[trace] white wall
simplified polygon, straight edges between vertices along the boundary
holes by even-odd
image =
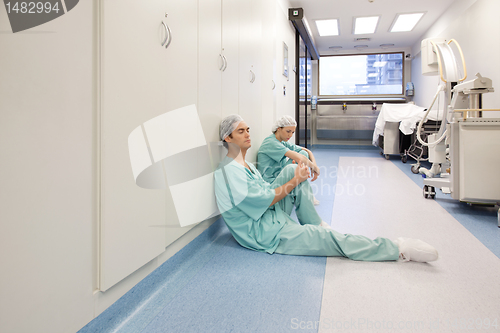
[[[77,6],[62,17],[24,32],[12,34],[4,6],[0,6],[0,224],[0,332],[65,332],[75,332],[99,314],[171,256],[210,225],[213,220],[202,223],[168,247],[165,252],[105,292],[96,292],[97,270],[97,214],[98,210],[96,174],[97,167],[96,73],[97,0],[79,2]],[[293,69],[294,49],[294,32],[288,21],[287,1],[277,0],[268,5],[276,6],[276,73],[276,98],[272,113],[294,115],[294,77],[288,81],[281,74],[282,65],[280,55],[283,40],[288,44],[290,64]],[[282,94],[283,84],[287,86],[287,97]]]
[[[483,108],[500,108],[500,96],[498,92],[500,88],[500,66],[498,62],[498,57],[500,50],[500,22],[497,17],[500,10],[500,0],[456,0],[449,9],[421,38],[437,37],[444,38],[448,40],[452,38],[458,41],[463,51],[467,68],[468,80],[474,79],[476,73],[480,72],[483,76],[491,78],[496,92],[483,94]],[[429,106],[435,93],[439,80],[438,76],[421,76],[421,68],[420,41],[412,47],[412,53],[416,55],[412,62],[412,79],[415,85],[415,104],[425,107]],[[483,117],[500,117],[500,112],[484,112]]]
[[[276,84],[276,117],[274,120],[284,115],[289,115],[295,117],[295,73],[293,70],[295,66],[295,30],[288,18],[288,9],[290,6],[287,1],[277,1],[276,19],[277,21],[277,36],[276,40],[277,68],[276,72],[277,77]],[[286,43],[288,47],[288,61],[289,71],[288,78],[283,75],[283,43]],[[269,135],[271,132],[271,124],[268,129]],[[284,87],[286,90],[286,95],[284,95]]]

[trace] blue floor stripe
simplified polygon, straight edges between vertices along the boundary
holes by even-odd
[[[164,307],[196,276],[209,261],[221,251],[227,241],[232,237],[229,233],[223,221],[219,219],[206,230],[139,283],[96,318],[80,330],[79,333],[111,332],[130,333],[140,332],[158,313]]]
[[[293,318],[308,318],[314,321],[319,321],[326,257],[289,256],[251,251],[240,246],[231,238],[221,252],[208,263],[204,268],[158,315],[143,332],[148,333],[169,332],[290,332]]]

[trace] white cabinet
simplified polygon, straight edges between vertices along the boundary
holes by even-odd
[[[244,118],[251,129],[253,148],[248,151],[247,160],[252,161],[256,160],[257,151],[263,138],[263,129],[261,125],[262,108],[261,83],[262,85],[261,56],[261,40],[262,36],[260,10],[260,1],[245,0],[240,2],[239,15],[240,16],[239,43],[239,114]]]
[[[278,64],[283,61],[276,61],[276,3],[263,0],[207,0],[199,3],[199,106],[200,116],[207,120],[209,137],[213,137],[218,141],[218,124],[204,112],[208,111],[213,116],[221,109],[220,119],[230,114],[239,113],[251,127],[254,148],[249,151],[248,159],[254,162],[260,142],[270,133],[271,126],[276,116],[276,95],[278,91],[276,73]]]
[[[160,74],[163,80],[167,82],[167,86],[163,93],[166,99],[160,114],[193,104],[198,105],[198,41],[199,37],[198,14],[198,0],[166,0],[164,13],[168,16],[164,19],[172,34],[172,42],[165,51],[162,63],[166,68]],[[176,211],[170,191],[167,189],[166,212],[166,228],[161,231],[167,234],[163,249],[191,229],[191,227],[180,227]],[[193,161],[187,164],[183,159],[185,175],[192,174],[193,168],[197,164],[204,165],[203,161]],[[186,136],[190,135],[190,124],[183,123],[178,125],[183,127]],[[202,125],[206,136],[207,126]],[[202,112],[198,111],[203,124]],[[180,142],[187,138],[179,137]],[[209,164],[210,160],[205,162]]]
[[[152,0],[145,2],[130,0],[106,0],[100,6],[100,143],[100,241],[100,290],[106,290],[163,252],[166,247],[191,228],[180,228],[171,190],[154,190],[140,188],[135,184],[128,149],[128,137],[131,132],[152,118],[188,105],[196,104],[205,138],[211,149],[211,161],[184,154],[188,160],[180,170],[182,181],[189,181],[187,174],[195,169],[214,169],[218,163],[219,149],[219,123],[224,116],[236,113],[242,115],[251,127],[254,148],[249,152],[248,159],[254,162],[260,142],[269,134],[275,111],[275,94],[272,85],[276,70],[275,51],[275,2],[270,4],[263,0]],[[163,20],[171,34],[171,42],[167,48],[160,46],[166,32]],[[184,141],[190,134],[191,124],[179,123],[187,136],[177,138]]]
[[[239,87],[238,83],[240,55],[239,51],[240,35],[239,37],[240,25],[240,15],[239,11],[241,0],[221,0],[222,6],[222,15],[221,28],[222,38],[221,43],[222,54],[226,63],[222,75],[222,92],[223,96],[222,103],[222,118],[231,114],[237,114],[239,109]]]
[[[221,10],[222,6],[221,0],[205,0],[199,2],[199,18],[198,73],[198,110],[200,118],[207,141],[210,145],[212,156],[215,156],[215,150],[219,149],[215,143],[219,140],[219,126],[221,118],[222,100],[222,76],[224,67],[226,67],[226,60],[223,58],[221,26],[222,14]],[[212,169],[214,170],[218,164],[218,158],[212,159]]]
[[[104,291],[164,251],[168,242],[186,232],[188,228],[167,227],[175,224],[176,215],[168,190],[153,190],[140,188],[135,183],[131,168],[128,146],[128,136],[137,127],[152,118],[185,105],[197,103],[197,0],[167,1],[154,0],[143,2],[128,0],[101,1],[100,16],[100,111],[99,115],[100,133],[100,190],[100,241],[100,277],[99,288]],[[160,45],[163,32],[162,20],[169,26],[172,34],[172,41],[167,49]]]
[[[165,20],[172,32],[172,42],[164,54],[163,62],[166,66],[166,71],[161,73],[161,77],[167,82],[167,89],[163,92],[166,99],[166,103],[163,108],[165,112],[196,103],[198,91],[197,87],[198,75],[198,8],[198,0],[166,0],[164,13],[168,15]],[[143,1],[140,6],[144,6]]]
[[[276,56],[276,43],[278,43],[276,39],[276,5],[265,0],[261,0],[261,16],[262,20],[261,45],[261,73],[262,81],[261,85],[262,107],[262,120],[261,125],[263,132],[262,134],[264,138],[271,133],[271,128],[273,123],[276,118],[276,99],[279,88],[277,84],[277,67],[282,61],[277,61]],[[278,42],[281,46],[282,41]]]
[[[221,110],[220,119],[230,114],[239,113],[247,122],[251,128],[253,144],[255,148],[250,150],[247,158],[251,161],[255,161],[258,147],[262,141],[269,133],[275,114],[276,89],[273,90],[276,64],[275,35],[276,5],[262,0],[207,0],[200,3],[199,29],[200,33],[199,57],[199,105],[200,115],[207,119],[210,124],[209,133],[218,140],[216,133],[212,126],[218,129],[218,124],[210,121],[205,113],[205,109],[214,116],[217,110]],[[219,42],[217,28],[219,27],[221,36]],[[217,57],[217,69],[212,65]],[[216,51],[219,44],[221,51]]]

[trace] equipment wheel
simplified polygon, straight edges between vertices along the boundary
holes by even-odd
[[[435,187],[428,185],[424,185],[423,190],[423,194],[424,198],[429,199],[434,199],[435,197]]]
[[[401,159],[402,163],[406,163],[407,161],[407,155],[402,155]]]
[[[419,167],[420,169],[419,165],[412,165],[411,168],[412,173],[417,174],[419,173]]]
[[[385,154],[385,156],[384,156],[386,160],[389,160],[390,159],[390,155],[389,154]]]

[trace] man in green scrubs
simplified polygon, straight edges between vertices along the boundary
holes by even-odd
[[[239,115],[230,115],[221,121],[220,136],[229,152],[215,173],[215,191],[218,207],[230,231],[238,243],[244,247],[261,252],[297,255],[330,256],[341,256],[355,260],[378,261],[396,260],[400,259],[427,262],[436,260],[438,256],[437,251],[431,246],[419,240],[399,238],[394,242],[386,238],[379,238],[372,240],[364,236],[339,233],[329,228],[320,226],[321,222],[313,215],[309,220],[307,214],[303,214],[303,209],[310,212],[311,198],[310,184],[304,181],[309,177],[308,167],[302,163],[286,166],[272,184],[265,181],[258,170],[249,162],[245,160],[246,153],[251,146],[249,127]],[[301,225],[294,221],[290,216],[294,204]],[[305,203],[309,200],[309,206]]]

